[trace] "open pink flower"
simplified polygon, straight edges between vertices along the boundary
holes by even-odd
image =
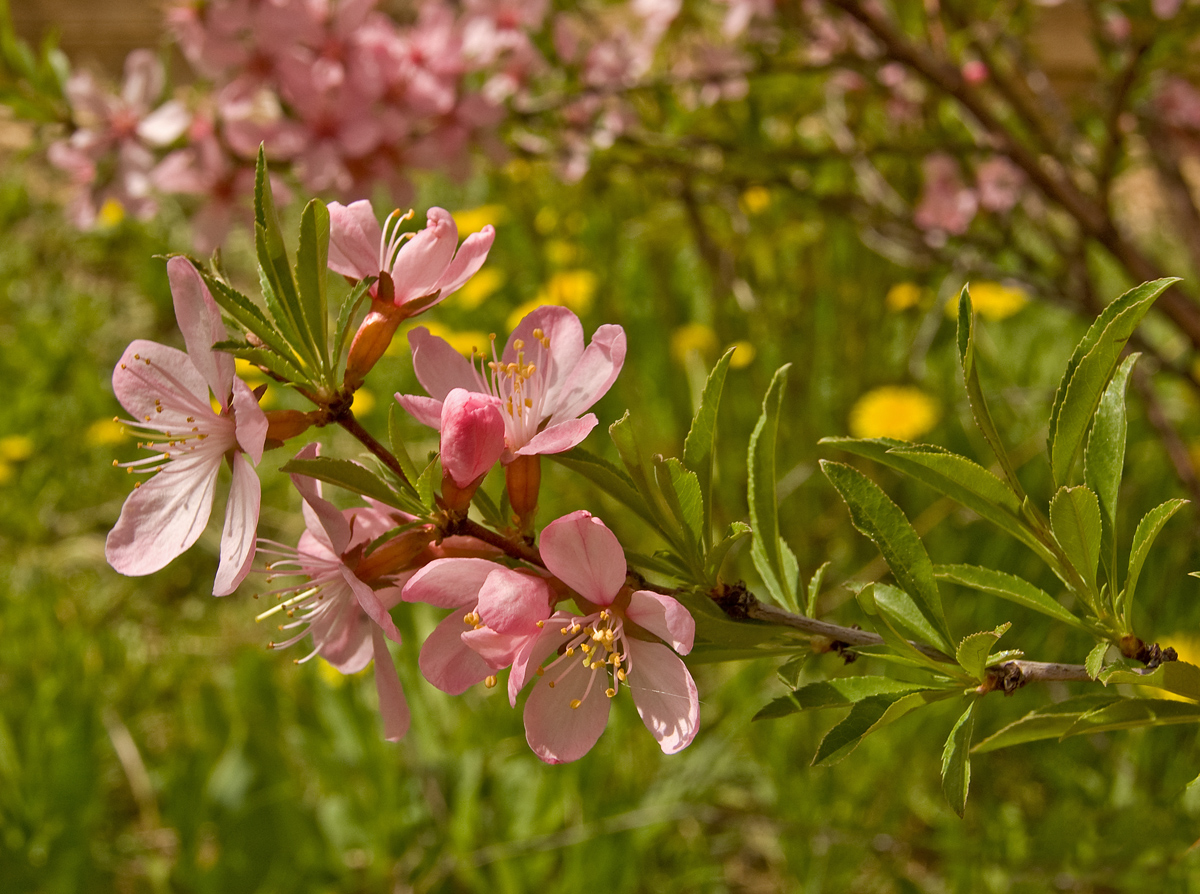
[[[167,265],[178,323],[188,352],[142,340],[134,341],[126,350],[113,373],[114,393],[133,418],[131,427],[148,438],[142,445],[156,451],[152,456],[123,465],[130,471],[152,472],[154,477],[135,486],[106,542],[106,555],[111,567],[126,575],[144,575],[159,570],[195,543],[209,520],[217,475],[223,459],[229,457],[233,479],[226,510],[214,595],[230,594],[247,575],[253,558],[260,503],[260,483],[247,457],[261,461],[268,424],[252,390],[234,375],[234,358],[211,347],[227,337],[218,308],[198,272],[185,258],[175,257]],[[215,410],[210,402],[210,390],[220,409]]]
[[[397,741],[406,733],[410,722],[409,710],[385,638],[398,643],[402,640],[387,610],[399,602],[402,576],[389,572],[406,565],[426,548],[430,537],[424,528],[405,531],[364,559],[364,547],[397,526],[397,518],[376,506],[339,510],[322,497],[320,482],[304,475],[291,476],[304,501],[303,510],[307,528],[294,549],[273,541],[260,540],[261,551],[282,557],[268,566],[273,574],[302,574],[303,581],[268,594],[289,597],[259,616],[260,620],[282,610],[293,620],[280,626],[280,630],[301,629],[286,641],[271,644],[271,648],[286,648],[311,633],[314,649],[296,663],[303,663],[318,654],[343,674],[358,673],[374,659],[376,685],[387,740]],[[305,445],[296,458],[309,459],[318,456],[318,444]],[[376,556],[385,551],[390,561],[381,565]]]
[[[427,226],[412,236],[398,232],[403,219],[397,210],[389,215],[385,227],[381,228],[368,201],[361,200],[345,206],[333,201],[328,206],[331,230],[328,262],[330,269],[356,280],[388,274],[394,291],[391,303],[411,316],[436,304],[465,284],[482,267],[494,239],[495,229],[489,224],[458,246],[458,230],[451,215],[442,208],[432,207],[427,214]],[[372,295],[379,295],[379,283],[372,287]]]
[[[578,594],[578,604],[592,611],[581,617],[559,612],[546,621],[535,651],[557,650],[560,655],[540,670],[523,712],[528,744],[547,763],[569,762],[583,756],[596,743],[607,722],[609,703],[624,682],[630,688],[639,714],[666,754],[676,753],[692,742],[700,719],[698,693],[691,675],[676,653],[688,654],[693,644],[695,626],[691,615],[676,599],[647,590],[631,591],[625,584],[627,564],[616,537],[598,518],[580,510],[549,523],[541,537],[541,554],[548,570]]]
[[[456,387],[496,398],[505,426],[505,450],[502,461],[509,464],[515,457],[560,453],[578,445],[598,422],[593,413],[580,416],[605,394],[621,371],[626,351],[626,337],[620,325],[606,324],[599,328],[585,349],[582,323],[568,308],[543,305],[527,315],[513,332],[501,356],[488,361],[485,372],[481,358],[478,368],[443,340],[420,326],[408,333],[416,376],[431,397],[395,394],[398,402],[417,420],[435,429],[441,429],[443,403]]]

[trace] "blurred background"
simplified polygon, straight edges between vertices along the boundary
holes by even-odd
[[[394,614],[407,642],[394,653],[414,715],[402,743],[384,743],[370,674],[350,676],[264,648],[274,631],[254,621],[261,574],[221,601],[208,596],[219,544],[215,528],[159,574],[131,580],[107,568],[102,547],[131,483],[112,463],[137,455],[109,386],[112,366],[133,337],[179,345],[161,254],[221,248],[232,277],[253,290],[252,240],[244,225],[246,142],[266,141],[292,234],[305,200],[373,197],[381,218],[392,206],[451,209],[463,234],[494,223],[498,237],[483,273],[419,322],[463,346],[506,332],[537,302],[566,304],[592,329],[616,321],[630,336],[625,371],[601,404],[589,448],[613,457],[601,430],[629,408],[647,450],[678,456],[708,367],[736,345],[719,426],[716,522],[746,519],[746,446],[775,368],[791,363],[779,455],[782,524],[805,578],[829,559],[821,616],[845,625],[864,622],[844,582],[872,580],[887,571],[817,469],[818,458],[848,459],[818,439],[847,434],[929,441],[989,462],[961,389],[954,344],[954,295],[971,281],[985,389],[1031,493],[1049,494],[1044,422],[1065,361],[1098,309],[1131,285],[1164,272],[1188,279],[1137,336],[1143,375],[1132,389],[1122,536],[1158,501],[1196,493],[1200,398],[1197,388],[1200,101],[1195,64],[1200,9],[1189,3],[719,2],[379,4],[387,21],[356,18],[350,2],[308,5],[316,35],[285,37],[253,18],[286,0],[91,3],[42,0],[9,8],[0,46],[0,380],[11,383],[0,436],[0,890],[16,892],[524,891],[528,890],[893,892],[1200,891],[1200,798],[1183,790],[1200,769],[1197,729],[1187,725],[1032,744],[974,758],[971,801],[961,821],[943,801],[938,767],[952,708],[896,723],[831,768],[808,767],[822,734],[839,718],[825,711],[751,723],[761,706],[784,691],[772,658],[691,667],[702,694],[701,735],[683,754],[665,758],[623,698],[598,746],[578,763],[548,768],[527,749],[520,720],[498,688],[450,699],[420,680],[416,646],[439,618],[423,605]],[[1022,575],[1055,593],[1055,578],[1025,549],[917,484],[862,464],[912,518],[936,563],[973,562]],[[1140,635],[1200,659],[1194,513],[1186,509],[1169,527],[1144,575]],[[959,634],[1014,622],[1004,644],[1039,660],[1082,661],[1091,643],[1022,609],[946,588],[947,614]],[[554,464],[546,464],[541,519],[588,507],[631,543],[649,536],[602,494]],[[356,413],[382,437],[392,393],[418,389],[400,336],[356,400]],[[279,469],[292,445],[264,458],[262,535],[295,542],[299,502]],[[385,123],[364,146],[308,116],[302,94],[327,107],[350,89],[363,117]],[[988,698],[979,719],[981,735],[1070,690],[1059,685]],[[119,126],[121,108],[139,122],[168,102],[184,110],[177,134]],[[825,654],[803,671],[812,679],[861,671]],[[758,583],[746,552],[731,557],[725,577]],[[355,455],[355,443],[328,429],[315,434],[334,454]],[[405,68],[403,88],[359,85],[392,72],[380,59]],[[303,406],[294,395],[269,387],[264,407]],[[437,445],[415,422],[405,428],[417,453]]]

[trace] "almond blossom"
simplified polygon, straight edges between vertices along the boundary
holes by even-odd
[[[120,403],[134,417],[128,426],[148,439],[139,445],[155,451],[153,455],[121,465],[131,472],[150,472],[153,477],[136,485],[106,541],[106,558],[119,573],[136,576],[156,572],[190,547],[199,537],[210,517],[216,480],[223,460],[228,459],[233,474],[213,595],[231,594],[248,573],[254,554],[261,493],[259,480],[247,456],[256,464],[261,460],[268,424],[255,395],[234,373],[234,357],[212,349],[214,344],[227,338],[220,312],[198,272],[185,258],[175,257],[167,265],[177,320],[185,341],[187,352],[140,339],[130,343],[113,373],[113,389]]]
[[[293,473],[292,480],[303,499],[303,512],[307,528],[294,549],[273,541],[260,540],[260,550],[280,557],[269,566],[273,574],[302,574],[303,582],[273,591],[270,595],[289,597],[259,616],[259,621],[283,610],[292,621],[279,626],[281,630],[301,629],[285,641],[272,643],[270,648],[285,648],[312,634],[313,650],[296,662],[302,664],[318,654],[342,674],[355,674],[375,660],[375,680],[387,741],[398,741],[409,728],[410,713],[385,639],[399,643],[402,639],[387,610],[400,601],[400,586],[413,559],[425,550],[431,538],[426,527],[409,529],[364,557],[365,547],[397,526],[397,517],[379,505],[340,510],[323,498],[320,481]],[[299,460],[318,456],[318,444],[308,444],[296,455]]]

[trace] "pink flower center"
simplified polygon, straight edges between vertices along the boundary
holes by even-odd
[[[570,702],[571,707],[576,710],[590,694],[599,674],[607,683],[611,678],[611,686],[606,687],[605,695],[612,699],[633,668],[628,651],[622,616],[610,608],[576,620],[560,629],[561,634],[568,639],[558,658],[536,672],[539,677],[548,676],[547,684],[551,689],[581,666],[590,674],[583,696]],[[561,665],[565,665],[556,674],[550,673]],[[581,661],[575,660],[578,652],[583,656]]]
[[[479,367],[474,369],[479,390],[498,399],[504,414],[507,446],[514,451],[527,444],[538,432],[543,421],[549,414],[545,408],[546,376],[550,362],[550,340],[540,328],[532,332],[535,342],[532,353],[527,356],[525,343],[518,338],[513,344],[516,359],[505,363],[496,355],[495,336],[491,336],[492,360],[487,362],[485,374],[482,354]]]
[[[358,604],[353,592],[342,576],[343,559],[326,552],[318,553],[260,538],[258,548],[260,552],[281,557],[267,565],[269,583],[277,576],[303,575],[301,583],[270,591],[263,596],[273,596],[282,600],[256,617],[256,623],[281,612],[292,620],[277,627],[281,632],[301,627],[298,633],[283,641],[268,643],[268,649],[286,648],[301,640],[316,624],[323,635],[320,639],[313,629],[313,650],[302,658],[294,659],[297,664],[308,662],[351,620],[350,615],[358,610]]]

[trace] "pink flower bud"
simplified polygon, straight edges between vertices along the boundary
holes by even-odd
[[[466,488],[486,474],[491,467],[498,462],[505,448],[505,425],[494,397],[456,387],[447,396],[442,406],[440,447],[443,470],[459,488]]]

